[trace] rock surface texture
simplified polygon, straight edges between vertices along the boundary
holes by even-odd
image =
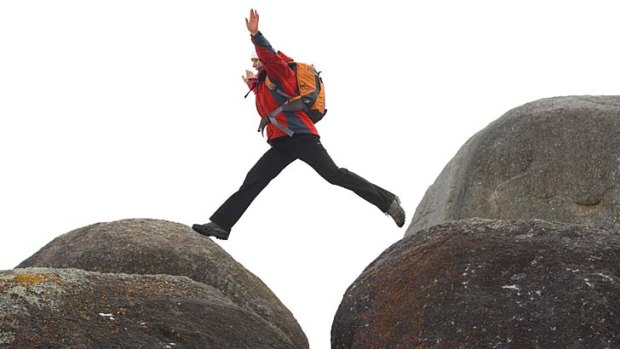
[[[286,348],[293,349],[298,348],[275,327],[257,314],[237,305],[215,288],[184,277],[165,275],[106,274],[73,269],[28,268],[0,272],[0,348],[23,349],[163,348]]]
[[[448,221],[475,217],[493,219],[540,219],[620,229],[620,96],[559,97],[540,100],[513,109],[468,140],[446,167],[428,190],[417,209],[405,236],[410,236],[423,229]]]
[[[185,277],[213,288],[244,312],[255,314],[271,327],[271,332],[276,333],[286,345],[280,347],[308,348],[307,338],[291,313],[261,280],[247,270],[210,239],[197,234],[185,225],[160,220],[144,219],[131,219],[113,222],[96,224],[72,231],[55,239],[37,253],[20,264],[17,268],[36,267],[59,268],[75,268],[100,273],[150,275],[161,274]],[[243,325],[238,322],[231,325]]]
[[[620,235],[618,231],[579,225],[538,221],[520,221],[516,222],[474,219],[435,226],[396,243],[375,260],[349,288],[337,312],[332,329],[332,348],[438,348],[620,348]]]

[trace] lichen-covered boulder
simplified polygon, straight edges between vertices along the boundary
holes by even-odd
[[[95,224],[78,229],[58,237],[32,256],[20,264],[18,268],[32,267],[75,268],[106,273],[149,274],[162,274],[186,276],[196,281],[212,286],[220,291],[234,303],[247,310],[252,311],[270,323],[287,337],[295,348],[308,348],[308,341],[301,328],[291,313],[260,279],[247,270],[220,247],[210,239],[196,233],[187,226],[162,220],[144,219],[129,219],[107,223]]]
[[[123,348],[210,348],[225,349],[229,348],[264,349],[280,348],[293,349],[299,348],[270,323],[255,313],[237,305],[214,287],[184,277],[164,275],[107,274],[74,269],[27,268],[0,272],[0,348],[13,349],[62,349],[77,348],[100,349]]]
[[[405,236],[411,235],[430,226],[448,221],[475,217],[491,219],[538,219],[592,225],[620,229],[620,96],[577,96],[543,99],[515,108],[470,138],[447,165],[426,193],[417,209]]]
[[[332,325],[332,348],[412,348],[421,349],[492,348],[620,348],[620,232],[579,225],[538,221],[520,221],[516,222],[474,219],[437,225],[397,242],[376,259],[346,291]]]

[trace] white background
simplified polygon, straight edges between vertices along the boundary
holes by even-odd
[[[329,113],[318,126],[325,147],[339,166],[345,167],[401,196],[409,221],[428,186],[467,139],[510,109],[537,99],[552,96],[618,94],[620,23],[614,1],[332,1],[159,1],[155,0],[59,1],[3,1],[0,9],[0,269],[11,269],[60,234],[90,224],[129,218],[156,218],[187,224],[204,223],[215,209],[239,187],[246,173],[269,146],[255,131],[258,121],[253,98],[243,99],[246,89],[240,77],[249,66],[252,47],[243,19],[254,6],[261,16],[260,29],[274,46],[296,59],[314,64],[324,76]],[[234,228],[230,241],[217,243],[251,271],[260,277],[295,315],[314,348],[329,348],[331,322],[346,289],[370,262],[405,233],[377,209],[346,190],[329,185],[304,164],[296,161],[268,186]]]

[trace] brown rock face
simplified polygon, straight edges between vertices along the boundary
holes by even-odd
[[[31,257],[20,264],[17,268],[36,267],[65,268],[74,268],[105,273],[120,273],[145,275],[154,274],[163,274],[188,277],[195,281],[212,286],[243,309],[253,312],[268,322],[296,348],[308,348],[307,338],[291,313],[262,281],[247,270],[210,239],[193,232],[191,228],[184,225],[165,221],[148,219],[130,219],[108,223],[100,223],[78,229],[58,237]]]
[[[588,226],[538,221],[520,221],[468,220],[438,225],[396,243],[375,260],[349,288],[336,314],[332,329],[332,348],[443,348],[620,348],[620,233],[613,230],[596,229]]]
[[[426,193],[415,214],[405,236],[410,236],[423,229],[452,220],[472,218],[503,219],[537,219],[599,226],[612,229],[620,229],[620,96],[575,96],[544,99],[513,109],[469,139],[449,163]]]
[[[235,304],[215,288],[184,277],[165,275],[153,275],[105,274],[74,269],[29,268],[0,272],[0,348],[13,349],[56,349],[83,348],[94,349],[127,348],[227,348],[266,349],[279,348],[298,349],[281,332],[260,316]]]

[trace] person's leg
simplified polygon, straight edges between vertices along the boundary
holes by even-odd
[[[303,141],[299,141],[294,148],[295,155],[300,159],[309,165],[320,175],[331,184],[343,187],[352,191],[367,201],[373,204],[383,212],[387,212],[395,198],[394,194],[370,182],[358,175],[344,168],[340,168],[336,165],[323,146],[318,137],[304,137]]]
[[[240,218],[260,192],[267,186],[270,181],[274,178],[287,166],[296,159],[291,155],[276,148],[272,147],[263,155],[248,173],[241,187],[227,200],[218,209],[210,218],[210,220],[229,232],[234,225]]]

